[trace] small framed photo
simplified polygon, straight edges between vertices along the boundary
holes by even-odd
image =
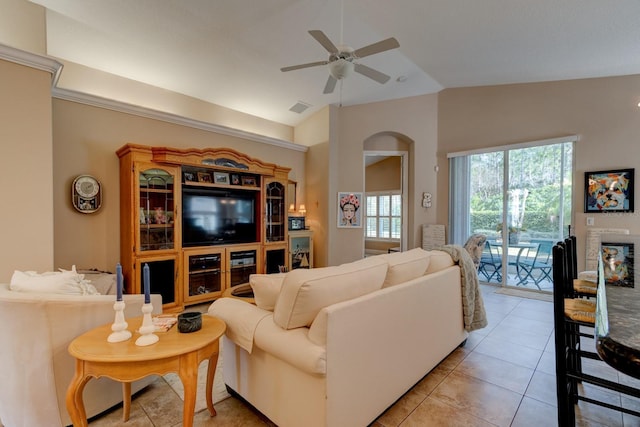
[[[231,174],[231,184],[234,185],[240,185],[241,183],[240,176],[237,174]]]
[[[209,172],[197,172],[198,180],[198,182],[205,183],[210,183],[212,182],[211,175]]]
[[[185,182],[195,182],[196,180],[196,179],[193,172],[184,172],[183,174]]]
[[[245,186],[256,186],[256,180],[254,176],[242,176],[241,181],[242,179],[242,185]]]
[[[214,183],[219,184],[229,184],[229,174],[225,172],[214,172]]]
[[[584,209],[585,213],[602,212],[634,212],[634,188],[635,184],[634,169],[622,169],[618,170],[610,170],[591,172],[585,172],[585,205]]]

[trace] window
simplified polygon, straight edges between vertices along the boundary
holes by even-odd
[[[402,229],[402,199],[399,189],[398,191],[374,192],[366,193],[366,239],[392,240],[400,240]]]

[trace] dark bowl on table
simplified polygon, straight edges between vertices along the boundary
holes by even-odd
[[[198,312],[187,312],[178,315],[178,331],[182,333],[188,333],[197,331],[201,329],[202,325],[202,314]]]

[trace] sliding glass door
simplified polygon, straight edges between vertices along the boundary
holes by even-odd
[[[561,141],[555,140],[502,148],[494,151],[450,155],[450,197],[449,242],[463,245],[472,234],[479,233],[487,236],[487,242],[479,268],[479,276],[481,281],[545,291],[552,291],[551,272],[551,246],[565,235],[571,220],[573,138]]]

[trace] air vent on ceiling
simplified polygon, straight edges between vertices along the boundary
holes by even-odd
[[[289,109],[291,111],[299,114],[303,112],[311,106],[310,104],[305,103],[301,101],[299,101]]]

